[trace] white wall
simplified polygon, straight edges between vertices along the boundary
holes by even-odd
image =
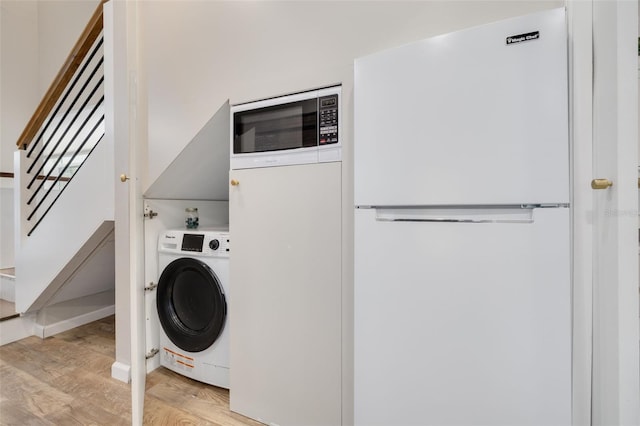
[[[6,179],[0,178],[0,269],[5,268],[13,267],[15,263],[14,250],[14,233],[13,226],[14,222],[13,201],[13,192],[12,179]]]
[[[0,31],[0,116],[2,124],[0,128],[0,171],[13,172],[13,158],[12,153],[16,148],[15,144],[19,136],[86,25],[99,0],[43,0],[39,1],[27,0],[1,0],[0,7],[1,24]]]
[[[236,103],[341,82],[345,85],[347,95],[343,108],[351,109],[350,99],[353,58],[430,36],[547,8],[563,6],[563,1],[497,1],[411,2],[389,1],[376,2],[322,1],[288,2],[245,2],[145,1],[140,3],[141,56],[147,70],[149,143],[148,163],[149,171],[145,189],[159,175],[226,99]]]
[[[38,61],[37,38],[37,8],[35,2],[3,1],[0,4],[0,124],[0,172],[13,172],[13,152],[16,148],[15,144],[24,126],[33,112],[38,101],[37,78]],[[0,178],[0,268],[14,267],[13,179]]]
[[[92,262],[83,263],[105,239],[113,229],[114,211],[113,144],[108,140],[103,140],[86,160],[85,165],[78,170],[76,176],[38,226],[37,230],[29,236],[22,235],[20,242],[20,250],[16,255],[16,277],[18,284],[16,291],[16,312],[23,312],[37,310],[48,304],[52,296],[64,285],[71,284],[85,286],[87,291],[103,291],[109,286],[113,288],[113,275],[103,277],[105,282],[80,282],[84,279],[88,280],[93,273],[102,274],[100,262],[96,265]],[[102,257],[104,262],[110,262],[113,266],[113,256]],[[90,269],[81,273],[78,269],[81,265]],[[105,251],[109,251],[109,245],[104,245]],[[51,242],[65,242],[56,245]],[[24,150],[19,155],[24,158]],[[66,296],[73,296],[73,291]]]
[[[38,0],[38,53],[39,57],[38,78],[40,91],[43,95],[57,74],[99,3],[99,0]]]
[[[353,59],[364,55],[427,37],[548,8],[565,6],[563,1],[487,1],[415,2],[393,1],[366,2],[356,1],[248,2],[145,1],[140,3],[139,18],[141,68],[150,71],[140,76],[140,82],[147,90],[148,131],[146,175],[143,179],[143,189],[148,188],[226,99],[232,104],[338,83],[343,84],[343,265],[343,359],[344,424],[352,422],[352,395],[353,217],[352,171],[353,101]]]
[[[37,85],[38,55],[37,44],[37,8],[35,2],[1,1],[0,6],[1,25],[0,30],[0,116],[2,124],[0,128],[0,171],[7,172],[13,172],[13,152],[15,148],[15,144],[24,126],[33,112],[37,103],[38,94]]]
[[[0,5],[0,124],[0,172],[13,172],[13,153],[16,149],[16,141],[86,25],[99,0],[1,0]],[[14,266],[13,180],[6,178],[0,178],[0,209],[3,213],[0,217],[0,268]]]

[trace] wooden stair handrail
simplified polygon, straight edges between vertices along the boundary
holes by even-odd
[[[86,56],[91,47],[103,29],[103,5],[107,0],[100,0],[99,4],[66,60],[50,86],[36,110],[20,136],[16,144],[20,148],[26,148],[31,142],[60,97],[76,71]]]
[[[46,176],[42,175],[38,175],[36,179],[39,180],[47,179],[48,180],[54,180],[58,179],[60,181],[70,181],[70,177]],[[0,172],[0,178],[14,178],[14,173],[12,172]]]

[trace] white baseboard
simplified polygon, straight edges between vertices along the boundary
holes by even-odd
[[[2,321],[0,323],[0,346],[20,340],[30,336],[34,335],[35,318],[35,314],[28,314],[8,320]]]
[[[111,374],[112,378],[116,379],[125,383],[130,383],[131,375],[131,367],[128,365],[117,361],[112,364],[111,370]]]
[[[44,339],[54,335],[92,322],[114,314],[115,312],[115,305],[111,305],[102,308],[95,311],[84,314],[78,316],[45,326],[36,324],[34,326],[33,334]]]

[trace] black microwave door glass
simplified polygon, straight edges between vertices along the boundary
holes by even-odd
[[[317,135],[317,99],[311,99],[234,113],[234,154],[285,150],[318,146]]]

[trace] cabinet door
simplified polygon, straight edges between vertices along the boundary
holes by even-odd
[[[230,171],[230,179],[239,182],[230,188],[230,234],[231,238],[230,279],[230,402],[232,410],[269,424],[288,425],[339,425],[341,421],[341,162],[312,165],[291,166]]]

